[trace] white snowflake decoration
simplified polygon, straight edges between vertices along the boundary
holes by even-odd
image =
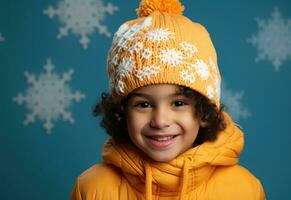
[[[218,101],[219,99],[220,101],[221,95],[221,83],[220,79],[216,76],[215,77],[215,89]]]
[[[22,105],[24,102],[30,113],[26,117],[24,121],[24,126],[34,122],[36,118],[44,122],[44,127],[47,133],[51,133],[51,130],[54,126],[53,122],[57,120],[61,115],[64,121],[68,121],[70,123],[75,123],[70,111],[66,111],[71,105],[73,101],[80,102],[85,96],[79,90],[73,93],[70,87],[66,82],[70,81],[73,73],[72,69],[62,75],[62,79],[57,73],[53,72],[54,66],[49,58],[44,66],[44,68],[46,73],[42,73],[37,77],[33,74],[28,73],[30,72],[25,72],[25,74],[27,81],[30,86],[24,95],[20,93],[15,97],[13,99],[17,104]]]
[[[138,42],[134,44],[129,50],[131,53],[139,52],[143,47],[143,43],[139,42]]]
[[[141,26],[144,30],[144,28],[149,28],[151,26],[152,22],[152,17],[146,17],[144,21],[142,22]]]
[[[212,58],[211,56],[209,59],[209,62],[213,72],[216,74],[218,73],[218,68],[213,59]]]
[[[202,60],[201,59],[197,59],[195,63],[194,62],[193,66],[195,69],[197,73],[203,80],[207,80],[210,75],[209,68],[207,64]]]
[[[117,38],[123,37],[122,36],[130,27],[126,24],[128,23],[125,23],[121,25],[115,33],[113,39],[114,42]]]
[[[130,28],[126,23],[122,25],[121,25],[117,32],[115,34],[113,40],[114,47],[117,48],[117,53],[127,48],[128,41],[129,42],[135,39],[136,39],[137,36],[139,32],[147,28],[151,25],[152,19],[152,17],[149,17],[145,18],[142,22],[132,25]]]
[[[160,71],[160,67],[158,66],[146,66],[142,69],[138,70],[136,70],[136,74],[135,74],[138,79],[142,81],[147,78],[150,78],[157,75]]]
[[[234,121],[238,121],[242,118],[244,119],[250,117],[251,115],[251,113],[245,108],[243,106],[241,101],[244,93],[243,91],[237,92],[231,90],[225,87],[223,83],[221,99],[222,103],[226,106],[226,110],[228,111],[230,115],[234,120]]]
[[[124,93],[124,82],[120,80],[119,79],[116,85],[115,84],[115,89],[117,93]]]
[[[5,39],[1,32],[0,33],[0,42],[4,42],[5,40]]]
[[[215,81],[215,89],[218,100],[220,100],[221,90],[221,82],[219,78],[219,73],[218,68],[216,64],[212,58],[211,56],[209,59],[209,62],[212,69],[213,74],[212,74]]]
[[[131,58],[123,58],[117,70],[118,76],[123,77],[130,74],[132,71],[135,65],[135,63],[133,59]]]
[[[108,2],[107,7],[103,4],[102,0],[60,0],[56,9],[51,6],[48,7],[43,13],[49,17],[49,18],[53,18],[54,16],[58,16],[59,20],[64,26],[60,28],[57,38],[60,39],[64,36],[67,36],[69,31],[77,35],[81,36],[80,42],[86,50],[90,41],[87,35],[93,34],[97,28],[100,33],[110,38],[111,34],[108,31],[106,26],[101,24],[101,23],[105,18],[106,13],[113,15],[112,14],[119,8]]]
[[[207,86],[206,90],[207,96],[210,100],[211,99],[214,98],[214,94],[215,96],[214,91],[214,90],[212,86]]]
[[[261,60],[267,60],[271,62],[275,69],[275,71],[279,71],[281,65],[286,61],[291,59],[291,19],[283,19],[282,15],[277,7],[275,7],[273,12],[272,12],[271,16],[268,20],[264,20],[257,18],[256,19],[259,29],[258,33],[256,35],[252,35],[247,41],[258,49],[258,55],[255,61],[257,62]]]
[[[114,35],[113,42],[112,42],[114,47],[115,44],[117,46],[114,48],[118,48],[119,51],[123,49],[126,49],[127,42],[133,40],[135,36],[138,32],[139,28],[137,25],[133,25],[132,27],[127,26],[127,24],[123,24]]]
[[[111,61],[111,63],[114,67],[115,66],[118,64],[119,58],[118,54],[114,55],[114,56]]]
[[[142,56],[142,58],[146,60],[150,58],[149,57],[154,53],[148,48],[144,48],[146,49],[143,49]]]
[[[188,42],[181,42],[180,45],[182,49],[186,55],[188,57],[194,56],[192,55],[198,52],[198,51],[197,47],[194,45]]]
[[[178,50],[174,49],[163,49],[158,56],[162,63],[168,64],[172,66],[172,67],[176,67],[176,65],[178,65],[182,64],[184,60],[182,52]]]
[[[150,30],[150,31],[146,33],[145,37],[149,40],[153,42],[155,42],[159,43],[159,42],[168,40],[172,38],[173,38],[174,34],[175,33],[170,32],[169,30],[160,28],[155,28],[157,29]]]
[[[196,78],[195,80],[195,74],[190,72],[189,70],[182,70],[180,73],[180,77],[181,77],[183,81],[191,83],[191,84],[195,82]]]

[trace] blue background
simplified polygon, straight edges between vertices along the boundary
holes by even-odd
[[[105,131],[99,127],[98,120],[92,116],[91,112],[102,91],[107,91],[106,60],[112,37],[108,38],[95,32],[89,36],[91,42],[86,50],[78,43],[79,37],[71,34],[59,40],[55,38],[61,25],[56,18],[51,20],[42,12],[50,5],[56,7],[58,0],[30,0],[22,1],[12,0],[6,1],[0,0],[0,32],[5,37],[5,41],[0,43],[0,89],[1,93],[0,104],[0,199],[38,199],[47,200],[68,199],[76,177],[83,171],[95,163],[101,161],[102,144],[106,138]],[[252,114],[249,118],[239,120],[244,129],[246,144],[240,159],[240,163],[256,175],[262,182],[268,199],[290,199],[291,132],[289,127],[290,123],[290,81],[291,67],[290,59],[281,66],[280,71],[276,72],[269,61],[253,62],[258,53],[256,49],[245,41],[259,30],[255,18],[268,19],[275,6],[277,6],[285,18],[291,18],[291,0],[229,1],[225,0],[217,1],[203,0],[187,1],[182,1],[186,8],[184,14],[193,20],[205,25],[211,35],[217,51],[221,73],[229,88],[237,91],[244,90],[243,103]],[[23,106],[19,106],[11,100],[20,92],[24,93],[28,86],[24,74],[24,70],[36,75],[44,72],[43,66],[49,56],[56,67],[55,71],[60,74],[67,71],[71,68],[75,71],[69,84],[73,90],[81,90],[87,97],[79,103],[74,103],[70,109],[77,123],[72,125],[59,119],[55,124],[50,135],[46,134],[40,120],[25,127],[22,123],[28,110]],[[138,6],[139,1],[126,0],[120,1],[109,1],[120,8],[112,15],[107,15],[101,23],[107,26],[110,32],[114,33],[122,22],[136,17],[134,10]]]

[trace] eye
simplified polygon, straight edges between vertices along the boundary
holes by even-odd
[[[187,103],[183,101],[178,100],[173,102],[173,106],[178,107],[187,105]]]
[[[148,102],[140,102],[133,105],[136,107],[141,108],[150,108],[153,106]]]

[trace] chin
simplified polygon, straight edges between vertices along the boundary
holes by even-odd
[[[150,156],[151,159],[158,162],[166,162],[170,161],[176,157],[174,156],[158,156],[154,155],[156,156]]]

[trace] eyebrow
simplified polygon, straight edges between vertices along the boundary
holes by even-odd
[[[127,99],[129,99],[135,97],[143,97],[148,99],[154,99],[153,97],[155,96],[153,95],[148,94],[144,93],[141,93],[136,92],[129,94]],[[173,93],[167,96],[169,98],[180,96],[185,95],[180,92],[175,92],[177,93]]]

